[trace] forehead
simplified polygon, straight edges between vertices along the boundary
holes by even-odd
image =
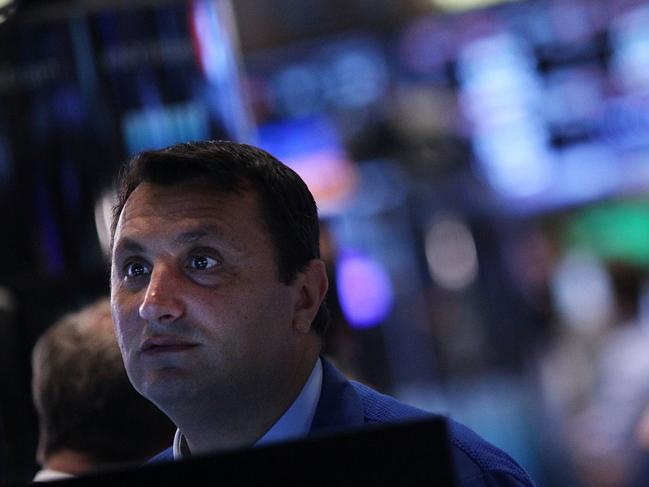
[[[171,237],[179,233],[191,231],[196,228],[207,229],[237,238],[247,232],[265,233],[257,196],[253,189],[245,188],[237,192],[223,192],[208,183],[198,182],[189,182],[166,186],[146,182],[140,184],[129,196],[118,219],[115,235],[115,245],[122,238],[137,234],[141,236],[163,234]]]

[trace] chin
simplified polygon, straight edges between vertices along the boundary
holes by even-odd
[[[182,400],[189,395],[187,379],[182,377],[178,374],[169,374],[171,373],[160,374],[160,370],[153,374],[148,374],[136,389],[142,395],[156,404],[160,401],[167,400]]]

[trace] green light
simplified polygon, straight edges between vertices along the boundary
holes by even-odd
[[[566,243],[571,247],[586,248],[602,258],[609,260],[618,260],[638,265],[649,267],[649,201],[631,201],[602,204],[582,211],[568,224],[565,235]]]

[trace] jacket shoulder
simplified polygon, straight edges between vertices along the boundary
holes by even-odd
[[[493,485],[505,487],[513,486],[534,486],[532,480],[519,464],[509,455],[482,438],[469,428],[449,418],[448,421],[449,436],[452,446],[452,452],[459,486],[480,486]]]
[[[533,486],[531,479],[515,460],[503,451],[483,439],[469,428],[446,417],[452,457],[457,478],[458,485],[463,487],[494,486],[508,487],[521,486]],[[380,393],[362,384],[352,381],[351,384],[360,397],[363,405],[365,422],[369,424],[376,423],[391,423],[435,416],[434,414],[402,403],[394,398]]]
[[[363,405],[363,410],[365,423],[392,423],[407,420],[421,419],[432,416],[432,414],[411,406],[405,404],[392,397],[380,393],[363,384],[353,381],[349,381],[360,397]]]
[[[173,447],[170,447],[156,455],[147,461],[147,463],[158,463],[162,462],[173,461],[174,460],[173,453]]]

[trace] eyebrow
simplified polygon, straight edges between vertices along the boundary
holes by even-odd
[[[143,252],[145,248],[138,242],[129,237],[125,237],[116,244],[114,248],[114,254],[116,255],[123,252]]]

